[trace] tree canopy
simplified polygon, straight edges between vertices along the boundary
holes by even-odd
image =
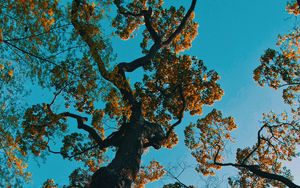
[[[293,182],[293,176],[284,165],[284,161],[289,161],[298,156],[300,137],[299,117],[300,113],[300,70],[299,29],[297,24],[290,33],[279,36],[276,48],[266,50],[260,60],[261,64],[253,71],[253,78],[259,85],[281,90],[284,102],[290,106],[291,111],[278,114],[267,112],[263,115],[257,135],[257,141],[253,146],[237,149],[235,162],[228,162],[224,156],[226,144],[234,144],[231,134],[238,126],[233,117],[225,117],[220,110],[214,109],[202,117],[203,106],[211,106],[222,98],[224,92],[219,83],[220,75],[214,70],[210,70],[203,61],[194,56],[184,53],[190,48],[198,33],[198,24],[194,20],[197,0],[190,0],[189,7],[180,6],[166,6],[163,0],[100,0],[94,1],[82,0],[59,1],[55,0],[0,0],[0,84],[1,88],[0,119],[1,150],[0,187],[20,187],[30,180],[30,172],[26,171],[28,155],[46,159],[48,155],[61,155],[64,159],[78,161],[78,167],[69,175],[70,183],[64,187],[132,187],[140,188],[163,177],[167,172],[163,165],[154,160],[148,165],[141,165],[141,159],[146,150],[151,147],[157,150],[164,148],[172,149],[179,141],[175,127],[184,126],[185,144],[197,162],[196,171],[205,176],[212,176],[224,166],[231,166],[239,170],[238,177],[229,177],[228,182],[231,187],[267,187],[271,185],[281,187],[300,187]],[[140,48],[143,56],[126,62],[118,62],[111,41],[111,37],[117,37],[121,40],[131,40],[137,33],[141,33]],[[28,107],[24,98],[31,89],[25,86],[33,83],[50,92],[51,99]],[[300,14],[300,1],[289,1],[286,7],[286,12],[296,17]],[[165,188],[194,187],[184,184],[174,177],[174,183],[164,185]],[[199,118],[196,122],[192,122],[188,125],[181,125],[186,114]],[[59,187],[54,180],[48,178],[41,187]],[[142,77],[133,80],[129,80],[129,74],[141,72]],[[52,149],[58,141],[60,146],[60,150]]]

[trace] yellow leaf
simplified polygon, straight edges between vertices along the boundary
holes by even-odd
[[[14,73],[13,69],[12,71],[11,69],[8,73],[9,76],[12,77]]]
[[[4,65],[0,64],[0,70],[3,70],[4,69]]]
[[[49,16],[53,16],[54,12],[51,8],[48,10],[48,12]]]

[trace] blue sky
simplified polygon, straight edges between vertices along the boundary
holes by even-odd
[[[266,88],[259,87],[252,79],[252,72],[259,64],[259,59],[265,49],[269,47],[274,47],[277,39],[277,35],[285,33],[292,28],[295,19],[287,14],[284,10],[287,1],[261,0],[199,0],[195,10],[195,15],[196,19],[199,24],[199,33],[191,48],[187,53],[194,55],[203,60],[206,66],[210,69],[215,69],[221,77],[220,83],[225,92],[223,99],[212,107],[205,107],[205,113],[214,108],[221,110],[227,116],[233,116],[240,128],[234,132],[235,142],[230,145],[225,158],[228,162],[233,160],[234,153],[237,147],[251,146],[255,143],[256,133],[259,127],[259,122],[262,113],[272,110],[278,114],[288,108],[282,101],[281,92]],[[50,156],[46,162],[38,166],[34,160],[31,160],[29,169],[33,172],[33,182],[27,187],[40,187],[41,183],[47,178],[52,178],[61,185],[66,184],[68,180],[68,175],[74,168],[78,167],[76,163],[63,161],[60,156]],[[177,163],[182,162],[193,165],[195,162],[190,153],[185,147],[183,133],[184,127],[198,118],[186,116],[182,124],[176,129],[179,134],[180,143],[172,150],[163,149],[158,151],[150,150],[143,157],[143,162],[147,164],[149,160],[155,159],[161,162],[167,166],[176,166]],[[127,41],[113,40],[114,51],[118,54],[118,61],[128,61],[140,56],[140,51],[139,46],[140,38],[138,33],[136,38]],[[203,185],[203,180],[191,166],[179,178],[183,183],[199,186]],[[34,93],[30,96],[30,103],[42,102],[49,97],[48,92],[40,89],[40,92]],[[300,160],[295,160],[288,165],[295,176],[295,183],[300,184],[300,170]],[[225,182],[228,175],[234,175],[235,172],[233,168],[227,167],[217,176],[221,179],[225,177]],[[160,187],[170,179],[165,179],[148,185],[149,188]],[[190,0],[176,0],[176,6],[182,4],[188,7]],[[138,77],[137,73],[129,76],[134,79]],[[168,5],[174,3],[175,1],[167,0]],[[219,187],[225,187],[224,183]]]

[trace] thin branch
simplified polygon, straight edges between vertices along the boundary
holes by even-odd
[[[47,145],[48,152],[55,154],[61,154],[62,156],[62,152],[58,151],[54,151],[49,147],[51,146]]]
[[[190,187],[180,181],[178,177],[180,176],[178,175],[176,176],[168,170],[165,169],[165,170],[169,175],[170,177],[171,175],[171,178],[175,179],[177,183],[179,183],[182,187],[187,188],[188,188]],[[184,170],[185,169],[181,170],[184,171]]]
[[[11,43],[7,41],[4,41],[2,42],[22,52],[23,53],[36,58],[37,59],[41,60],[45,62],[47,62],[53,65],[61,67],[62,69],[70,73],[71,74],[76,75],[75,73],[58,64],[52,61],[48,60],[48,59],[37,55],[28,51],[24,50],[23,49],[19,47],[14,44]]]
[[[241,167],[241,165],[240,164],[230,163],[221,163],[217,161],[217,159],[219,155],[220,149],[221,149],[219,145],[217,145],[218,149],[216,155],[214,157],[214,163],[215,165],[224,166],[230,166],[237,167]]]
[[[144,15],[143,14],[142,11],[138,13],[131,12],[129,11],[125,11],[125,8],[120,5],[120,3],[113,2],[115,3],[113,4],[115,4],[117,8],[119,13],[126,16],[140,17]]]
[[[268,124],[264,124],[259,130],[257,134],[257,140],[258,140],[255,148],[243,159],[242,164],[246,164],[245,163],[257,150],[260,146],[261,142],[261,135],[260,135],[262,131],[267,125]]]
[[[280,85],[277,87],[279,88],[287,86],[296,85],[300,85],[300,82],[294,82],[292,83],[288,83]]]
[[[72,24],[67,24],[63,25],[55,27],[48,29],[50,30],[46,32],[42,32],[37,34],[33,34],[28,36],[17,38],[13,38],[5,40],[3,40],[3,42],[18,41],[27,39],[39,36],[45,35],[49,33],[51,31],[56,29],[60,29],[64,27],[70,26]]]
[[[55,154],[58,154],[63,155],[67,158],[71,159],[75,157],[83,154],[91,150],[92,149],[93,149],[99,146],[100,145],[94,145],[83,150],[79,152],[72,155],[64,154],[63,153],[59,151],[55,151],[51,150],[50,146],[48,144],[47,146],[48,152]]]
[[[264,170],[260,170],[258,165],[249,165],[233,163],[221,163],[216,160],[219,154],[220,148],[220,146],[217,147],[219,147],[216,154],[214,158],[214,164],[220,166],[232,166],[238,168],[243,168],[248,170],[254,174],[260,177],[272,180],[276,180],[283,183],[289,187],[292,188],[300,188],[300,186],[299,186],[295,184],[289,179],[281,175],[279,175],[263,171]]]
[[[184,112],[186,106],[186,102],[184,96],[183,91],[181,86],[179,86],[179,94],[182,102],[182,106],[180,110],[178,119],[169,129],[166,134],[165,140],[166,138],[166,141],[169,137],[171,133],[174,129],[177,126],[181,123],[183,118]]]
[[[53,98],[50,104],[49,103],[50,108],[54,103],[57,98],[61,93],[68,85],[67,83],[65,86],[61,88],[58,92],[55,93]]]
[[[55,54],[48,57],[46,58],[48,59],[52,58],[61,54],[67,51],[78,48],[84,47],[84,45],[78,45],[80,46],[76,46],[70,47],[66,49],[62,50],[59,52]]]

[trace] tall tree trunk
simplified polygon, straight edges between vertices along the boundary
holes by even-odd
[[[141,157],[143,153],[143,142],[142,133],[139,128],[135,125],[135,126],[130,125],[125,129],[127,129],[125,133],[123,138],[122,138],[117,151],[115,157],[109,165],[105,167],[103,167],[96,171],[92,178],[92,181],[89,188],[130,188],[132,184],[136,177],[140,167]]]

